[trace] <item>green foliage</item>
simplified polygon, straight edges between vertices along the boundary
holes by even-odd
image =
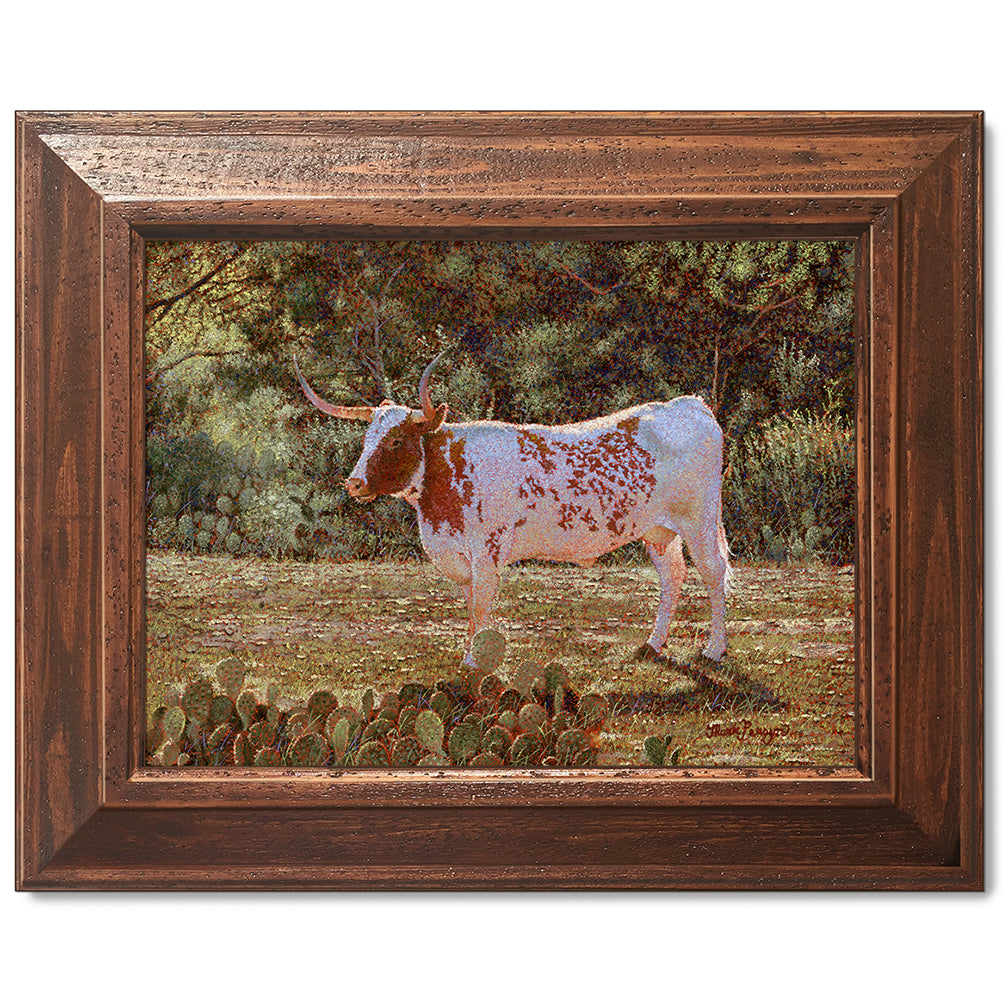
[[[769,419],[744,438],[732,454],[730,471],[724,486],[724,523],[734,551],[752,557],[765,556],[776,562],[817,557],[836,563],[851,563],[855,536],[854,507],[856,489],[853,430],[841,421],[828,418],[811,418],[798,413]]]
[[[310,382],[333,402],[376,403],[385,397],[415,405],[418,375],[437,350],[450,351],[434,382],[434,400],[448,402],[453,420],[486,418],[518,422],[559,423],[603,415],[632,404],[701,390],[723,421],[749,414],[737,437],[779,413],[850,420],[854,400],[852,246],[843,242],[451,242],[234,243],[148,245],[147,378],[148,544],[151,548],[288,558],[387,559],[422,556],[413,508],[389,497],[363,508],[349,499],[342,486],[359,453],[362,427],[325,418],[304,401],[289,363],[294,350]],[[793,554],[796,529],[785,529],[773,515],[747,518],[748,549],[767,524]],[[632,543],[612,556],[618,562],[646,562],[644,548]],[[827,554],[834,546],[813,535],[803,546]]]

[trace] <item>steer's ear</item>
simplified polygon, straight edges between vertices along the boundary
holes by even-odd
[[[447,413],[447,404],[442,403],[434,412],[433,416],[428,420],[422,421],[425,434],[433,433],[438,430],[444,421]]]

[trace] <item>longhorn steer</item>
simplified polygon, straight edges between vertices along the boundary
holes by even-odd
[[[587,567],[600,556],[630,541],[643,540],[660,577],[661,598],[652,633],[636,656],[661,653],[686,572],[681,543],[686,544],[706,586],[711,602],[711,633],[703,654],[718,661],[726,650],[725,597],[731,572],[721,514],[722,433],[712,411],[694,395],[633,407],[607,417],[561,426],[517,425],[498,422],[444,423],[447,406],[432,407],[428,381],[440,355],[426,368],[419,386],[420,411],[386,402],[377,407],[345,407],[328,404],[309,387],[294,361],[298,377],[309,402],[333,417],[369,421],[361,455],[345,485],[351,496],[366,502],[384,493],[406,499],[417,509],[422,545],[436,568],[464,589],[469,612],[470,638],[488,623],[503,566],[524,559],[573,561]]]

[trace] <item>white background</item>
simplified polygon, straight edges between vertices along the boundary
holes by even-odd
[[[640,998],[712,1004],[917,1005],[994,1003],[1004,997],[1004,758],[1005,690],[1000,681],[1004,590],[987,578],[987,893],[982,895],[862,894],[195,895],[42,895],[13,893],[13,771],[3,775],[7,890],[2,899],[8,989],[43,1006],[71,998],[78,1003],[208,1003],[223,996],[290,999],[306,994],[328,1002],[390,1004],[549,1002],[620,1006]],[[1004,285],[1002,167],[1005,108],[1004,38],[996,7],[976,1],[910,5],[850,0],[841,4],[726,2],[696,5],[560,2],[327,4],[303,11],[300,4],[143,3],[19,3],[3,14],[3,67],[7,77],[3,167],[12,194],[14,109],[884,109],[986,110],[987,569],[1003,569],[1004,537],[996,520],[1004,459],[1004,361],[996,300]],[[0,397],[0,442],[4,449],[0,521],[10,572],[13,568],[13,388]],[[2,291],[8,359],[13,370],[13,240],[6,241]],[[9,669],[7,696],[13,699],[13,592],[0,617]],[[13,237],[13,199],[5,199],[6,235]]]

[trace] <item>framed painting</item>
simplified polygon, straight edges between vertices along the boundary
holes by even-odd
[[[854,768],[855,262],[854,242],[481,241],[148,243],[146,278],[146,762],[158,766],[804,766]],[[684,548],[701,576],[687,577]],[[721,612],[727,582],[733,619]]]
[[[979,114],[27,113],[17,115],[18,218],[17,471],[18,887],[23,889],[596,888],[814,888],[977,889],[982,887],[982,118]],[[684,571],[681,541],[700,577],[686,577],[679,621],[669,622]],[[693,507],[670,471],[710,496]],[[735,566],[736,601],[719,602],[729,567]]]

